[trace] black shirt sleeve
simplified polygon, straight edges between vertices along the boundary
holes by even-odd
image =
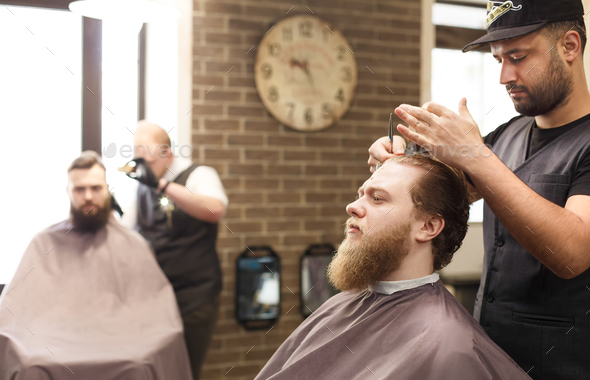
[[[569,192],[568,197],[575,195],[590,195],[590,152],[588,152],[582,158],[572,181]]]

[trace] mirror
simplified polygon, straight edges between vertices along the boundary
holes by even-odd
[[[256,329],[269,327],[278,319],[280,312],[280,260],[277,254],[268,246],[247,248],[238,258],[236,264],[236,316],[239,322],[247,329]]]
[[[327,300],[338,292],[329,282],[327,276],[327,268],[332,259],[335,248],[330,244],[317,244],[310,245],[301,259],[301,306],[300,310],[305,319],[309,316]]]

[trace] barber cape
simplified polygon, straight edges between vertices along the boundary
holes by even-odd
[[[256,378],[278,380],[319,379],[325,380],[408,379],[479,379],[530,379],[527,374],[490,339],[479,325],[445,288],[438,279],[438,275],[434,274],[415,280],[390,282],[380,282],[361,293],[344,292],[334,296],[326,302],[301,324],[272,357]]]
[[[26,250],[11,283],[5,287],[0,300],[0,380],[62,380],[66,379],[103,380],[115,379],[136,380],[186,380],[192,378],[183,336],[182,324],[172,288],[159,267],[145,240],[138,234],[120,225],[111,213],[107,226],[94,233],[79,234],[68,220],[54,225],[36,235]]]

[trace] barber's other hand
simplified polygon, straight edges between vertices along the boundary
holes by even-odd
[[[142,158],[134,158],[126,164],[126,168],[127,166],[134,168],[126,173],[128,177],[132,178],[150,187],[154,188],[158,188],[159,182],[146,160]]]
[[[373,143],[369,149],[370,156],[368,162],[370,166],[370,171],[373,172],[376,170],[376,166],[379,162],[383,163],[388,159],[397,155],[403,155],[405,150],[406,144],[405,140],[401,137],[396,135],[393,138],[393,152],[390,151],[391,145],[388,136],[381,137]]]

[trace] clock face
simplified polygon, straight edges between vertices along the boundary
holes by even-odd
[[[258,93],[267,110],[281,123],[301,131],[317,131],[328,127],[340,119],[349,107],[357,85],[357,69],[356,60],[348,42],[341,33],[328,23],[314,16],[295,16],[279,21],[263,38],[258,49],[255,66],[255,80]]]

